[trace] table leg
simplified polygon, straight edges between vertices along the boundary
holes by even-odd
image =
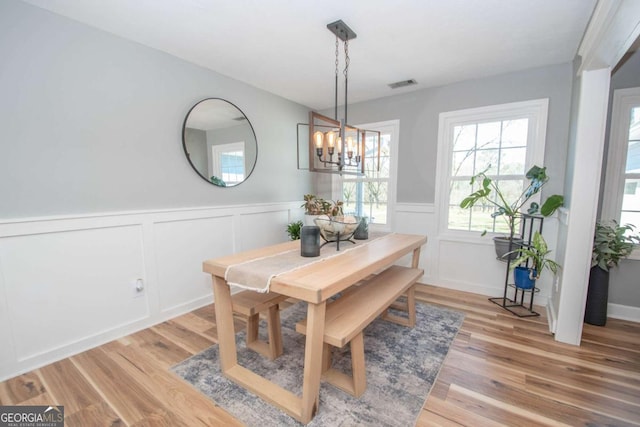
[[[230,288],[222,277],[212,276],[213,280],[213,285],[215,309],[217,331],[220,357],[221,369],[223,373],[237,365],[237,352],[236,348],[234,324],[232,310],[232,302],[230,292]]]
[[[315,415],[318,409],[319,402],[320,379],[322,371],[323,341],[326,306],[326,301],[316,304],[308,303],[307,328],[305,350],[302,400],[301,405],[301,422],[306,425]]]
[[[417,268],[419,267],[420,255],[421,247],[417,247],[419,248],[414,249],[413,254],[411,266],[413,268]]]

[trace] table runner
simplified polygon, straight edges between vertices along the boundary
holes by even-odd
[[[269,287],[272,279],[278,275],[286,273],[339,255],[362,247],[389,233],[370,233],[370,238],[366,240],[355,240],[355,244],[341,240],[340,251],[336,251],[336,243],[327,244],[321,248],[319,257],[301,257],[299,248],[229,266],[225,273],[225,279],[229,285],[264,293],[269,292]]]

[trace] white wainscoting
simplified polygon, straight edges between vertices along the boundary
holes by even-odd
[[[502,296],[504,290],[505,264],[496,260],[491,239],[487,236],[470,239],[444,234],[439,234],[436,210],[434,204],[412,204],[398,203],[396,207],[396,222],[395,231],[399,232],[425,234],[428,236],[427,246],[421,251],[420,265],[425,269],[425,275],[420,282],[437,286],[491,296]],[[541,290],[534,298],[535,305],[545,306],[550,325],[550,330],[554,333],[557,320],[557,308],[553,296],[560,284],[546,271],[538,284]],[[568,210],[562,207],[555,215],[544,219],[543,233],[549,246],[559,258],[563,255],[555,252],[560,234],[568,223]],[[609,304],[608,317],[640,322],[640,308],[614,304]],[[410,256],[401,261],[407,266],[410,262]],[[562,258],[555,259],[562,264]]]
[[[202,260],[287,240],[286,223],[301,217],[300,202],[203,208],[25,219],[0,222],[0,381],[158,323],[212,302],[211,278],[202,272]],[[143,292],[136,292],[137,280],[142,280]]]
[[[396,207],[396,231],[401,232],[425,233],[428,237],[428,242],[421,254],[421,265],[425,270],[425,275],[421,282],[448,288],[491,296],[502,296],[504,291],[505,272],[505,264],[496,259],[492,241],[490,237],[475,236],[462,238],[458,235],[440,232],[438,228],[437,211],[433,204],[401,204]],[[552,217],[545,219],[544,226],[545,237],[551,248],[556,247],[558,220]],[[541,290],[533,302],[545,306],[553,280],[551,276],[543,276],[540,283]]]

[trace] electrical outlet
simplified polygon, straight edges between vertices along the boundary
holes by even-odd
[[[139,278],[132,282],[133,292],[133,297],[135,298],[140,297],[144,295],[145,288],[144,287],[144,282],[142,278]]]

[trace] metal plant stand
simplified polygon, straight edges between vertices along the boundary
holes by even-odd
[[[505,259],[499,259],[506,262],[506,268],[504,290],[503,297],[499,297],[489,298],[490,301],[500,306],[504,309],[519,317],[530,317],[539,316],[541,315],[533,310],[534,295],[540,291],[535,285],[530,289],[524,289],[516,287],[514,283],[509,283],[512,276],[511,271],[511,266],[512,260],[510,256]],[[535,231],[542,232],[544,218],[540,216],[534,215],[523,214],[521,218],[520,233],[524,241],[522,245],[525,246],[530,245]],[[511,243],[514,236],[511,236],[510,250],[518,249]],[[510,288],[513,292],[513,298],[508,297]],[[524,300],[526,295],[528,301]],[[528,302],[528,307],[525,303]]]

